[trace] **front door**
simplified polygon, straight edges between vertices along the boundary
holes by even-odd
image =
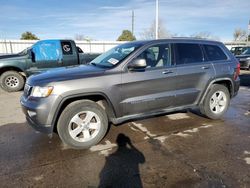
[[[175,93],[174,95],[175,88],[176,68],[172,65],[171,44],[160,44],[149,47],[145,50],[138,56],[135,58],[144,58],[147,63],[147,67],[144,71],[129,70],[122,74],[122,84],[121,89],[122,99],[121,104],[123,112],[123,116],[128,115],[143,113],[145,113],[165,108],[169,108],[174,106]]]
[[[62,52],[61,49],[60,41],[56,40],[44,40],[46,41],[41,41],[36,43],[32,48],[33,59],[32,63],[29,64],[29,67],[27,71],[30,74],[38,73],[52,68],[61,67]]]

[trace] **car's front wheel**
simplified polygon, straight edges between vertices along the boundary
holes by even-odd
[[[0,78],[0,84],[3,90],[4,90],[8,92],[13,92],[21,90],[24,87],[25,81],[24,77],[22,75],[15,71],[7,71],[3,73],[2,74]]]
[[[106,114],[102,107],[96,103],[92,101],[88,100],[80,100],[82,101],[77,101],[70,104],[66,107],[60,116],[58,121],[57,128],[58,133],[62,141],[69,146],[76,149],[85,149],[90,147],[100,142],[105,135],[108,129],[108,119]]]
[[[220,119],[224,114],[227,110],[230,102],[230,95],[228,89],[223,85],[218,84],[214,84],[206,96],[203,102],[200,106],[200,109],[201,113],[211,119]]]

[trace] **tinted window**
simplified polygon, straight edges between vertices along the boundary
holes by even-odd
[[[220,47],[213,45],[204,45],[204,48],[206,53],[208,57],[208,60],[212,61],[221,60],[226,60],[227,58],[227,57],[224,53]]]
[[[171,64],[171,57],[170,46],[169,44],[159,45],[153,46],[147,49],[140,54],[137,58],[143,58],[145,59],[147,64],[147,68],[157,67],[170,66]]]
[[[63,54],[66,55],[72,55],[73,53],[72,46],[70,42],[61,42]]]
[[[202,62],[203,60],[203,55],[200,46],[198,44],[178,43],[175,46],[177,59],[176,63],[179,64],[184,64],[193,63]]]
[[[45,61],[43,62],[50,61],[56,61],[61,58],[60,43],[59,41],[38,41],[32,48],[33,53],[34,51],[35,56],[35,60],[38,61]]]

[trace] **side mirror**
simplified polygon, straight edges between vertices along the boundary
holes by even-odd
[[[32,62],[35,62],[35,54],[31,48],[30,53],[30,54]]]
[[[145,69],[147,66],[146,60],[141,58],[137,58],[139,59],[134,59],[130,64],[129,62],[128,69],[131,70],[138,70]]]

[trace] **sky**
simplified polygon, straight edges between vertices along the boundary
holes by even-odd
[[[9,39],[19,39],[22,33],[26,31],[30,31],[35,34],[41,39],[62,38],[73,38],[77,35],[83,35],[94,40],[116,40],[123,30],[127,29],[131,30],[132,16],[132,10],[134,10],[135,18],[135,24],[134,33],[138,40],[142,38],[143,32],[151,26],[155,19],[155,0],[32,0],[0,0],[0,39],[4,38]],[[233,31],[237,28],[247,29],[250,18],[250,0],[159,0],[159,17],[164,28],[169,32],[178,36],[190,36],[196,33],[203,32],[209,33],[222,41],[229,41],[233,39]]]

